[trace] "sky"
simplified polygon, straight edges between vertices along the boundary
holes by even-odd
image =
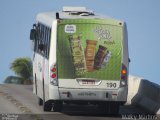
[[[31,42],[29,39],[30,30],[32,26],[35,21],[36,14],[41,12],[48,11],[57,11],[62,10],[62,6],[84,6],[98,13],[113,17],[113,18],[125,21],[127,24],[128,32],[129,54],[131,61],[129,68],[130,75],[133,75],[141,77],[155,83],[160,84],[160,50],[160,13],[159,15],[160,7],[160,0],[100,0],[0,0],[0,39],[1,43],[0,52],[0,83],[2,83],[7,76],[14,75],[14,73],[9,69],[11,62],[15,59],[19,57],[32,57]]]

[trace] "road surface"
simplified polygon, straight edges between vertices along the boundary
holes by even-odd
[[[129,105],[121,106],[120,108],[119,115],[116,116],[112,115],[107,115],[101,114],[95,106],[79,106],[73,105],[67,106],[69,105],[64,105],[62,112],[43,112],[42,107],[38,105],[37,101],[37,97],[32,93],[32,85],[22,85],[6,84],[2,84],[4,85],[0,85],[0,114],[5,113],[13,113],[23,117],[28,117],[25,119],[42,120],[52,120],[50,119],[59,120],[120,120],[128,118],[129,119],[135,119],[135,117],[139,117],[139,115],[143,115],[146,114],[143,110],[134,106]]]
[[[21,114],[23,112],[21,110],[9,101],[7,101],[9,100],[1,95],[0,96],[0,114],[13,113],[17,114]],[[1,93],[0,92],[0,94],[1,94]]]

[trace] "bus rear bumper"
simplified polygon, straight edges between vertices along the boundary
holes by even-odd
[[[114,90],[98,89],[80,89],[64,88],[59,88],[59,92],[60,100],[64,101],[68,100],[75,101],[75,100],[82,101],[117,101],[126,102],[127,98],[128,89],[127,87],[123,87],[123,88],[116,89]]]

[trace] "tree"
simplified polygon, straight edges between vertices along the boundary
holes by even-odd
[[[27,57],[22,57],[24,58],[18,58],[14,60],[11,64],[10,69],[14,71],[17,76],[9,76],[5,79],[5,83],[13,83],[17,81],[19,83],[24,83],[22,84],[28,83],[32,83],[32,63],[31,59]]]

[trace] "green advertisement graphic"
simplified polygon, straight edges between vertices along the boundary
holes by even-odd
[[[121,76],[122,56],[122,43],[123,37],[122,28],[123,27],[110,24],[107,24],[107,21],[103,20],[85,19],[78,20],[80,19],[76,19],[72,20],[62,20],[59,24],[58,22],[57,43],[57,53],[58,73],[58,77],[62,79],[88,78],[98,79],[105,80],[120,80]]]

